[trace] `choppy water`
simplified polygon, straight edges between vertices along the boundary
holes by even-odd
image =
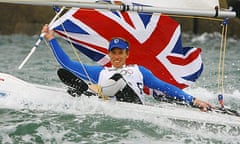
[[[180,121],[169,121],[156,124],[140,120],[126,118],[128,114],[119,118],[115,118],[110,115],[100,114],[85,114],[68,111],[58,111],[58,109],[47,110],[41,109],[34,109],[28,108],[22,109],[6,108],[0,105],[0,143],[145,143],[236,143],[240,143],[240,127],[232,127],[217,125],[210,125],[203,123]],[[30,50],[38,36],[10,35],[12,36],[0,36],[0,72],[11,74],[28,82],[59,87],[63,87],[56,75],[56,71],[59,66],[53,57],[51,52],[43,42],[22,70],[17,70],[18,66]],[[185,90],[193,95],[203,96],[203,99],[208,100],[217,105],[217,75],[220,40],[219,34],[203,34],[199,36],[184,35],[184,45],[189,46],[202,47],[202,56],[205,66],[204,72],[198,81],[192,86]],[[228,47],[226,55],[225,68],[225,101],[226,105],[231,106],[233,109],[240,110],[240,52],[239,48],[240,41],[230,38],[228,41]],[[89,64],[95,64],[85,57],[81,60]],[[62,42],[62,47],[69,47],[69,45]],[[73,56],[71,49],[67,49],[68,53]]]

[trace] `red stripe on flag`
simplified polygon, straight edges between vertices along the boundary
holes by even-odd
[[[199,47],[198,49],[189,55],[188,57],[184,58],[173,56],[167,56],[167,58],[172,64],[181,65],[186,65],[190,63],[195,59],[197,59],[197,58],[200,54],[201,53],[201,49]]]
[[[123,16],[126,22],[134,28],[135,28],[134,24],[133,24],[131,19],[130,18],[128,13],[126,12],[122,12],[122,16]]]

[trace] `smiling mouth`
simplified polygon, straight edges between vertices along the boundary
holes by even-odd
[[[114,60],[113,62],[118,63],[122,62],[119,60]]]

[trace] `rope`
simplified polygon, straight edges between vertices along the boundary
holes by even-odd
[[[218,83],[217,81],[218,85],[218,92],[222,91],[220,90],[221,76],[221,72],[222,68],[221,70],[222,63],[222,59],[223,47],[224,36],[223,38],[224,34],[225,28],[224,26],[222,27],[221,40],[220,46],[219,57],[218,72]]]
[[[186,16],[177,15],[163,14],[162,15],[174,17],[185,18],[189,18],[194,19],[194,18],[207,20],[218,21],[222,21],[222,19],[218,18],[210,17],[206,17],[196,16],[192,16],[184,15]]]
[[[77,52],[77,51],[74,47],[69,35],[65,28],[66,27],[62,24],[64,23],[61,24],[65,33],[66,33],[67,39],[69,42],[73,51],[75,56],[76,56],[82,67],[85,74],[86,74],[87,78],[92,85],[93,82],[91,80],[91,79],[82,61],[78,53]]]
[[[88,74],[86,69],[84,65],[83,66],[83,62],[82,62],[80,57],[77,52],[77,51],[74,47],[69,35],[65,28],[65,27],[61,21],[61,26],[62,26],[65,33],[67,37],[67,39],[69,42],[74,53],[81,65],[84,71],[84,72],[86,75],[90,83],[92,84],[94,82],[92,82],[90,77],[89,74]],[[45,42],[48,48],[51,50],[49,43],[44,39]],[[62,7],[66,10],[67,9],[68,11],[69,8]],[[54,6],[54,9],[56,13],[58,12],[55,10],[56,8]],[[60,18],[60,16],[57,17]]]
[[[228,22],[228,18],[224,19],[214,18],[206,17],[192,16],[188,16],[170,15],[166,15],[169,16],[183,18],[194,18],[207,20],[216,21],[222,21],[222,29],[220,49],[219,56],[218,73],[218,93],[219,93],[218,97],[219,103],[222,109],[223,108],[224,108],[223,100],[224,90],[224,80],[225,60],[226,52],[227,40]]]
[[[219,94],[218,97],[219,103],[222,109],[223,108],[224,108],[223,100],[224,90],[224,74],[225,64],[224,66],[225,62],[226,51],[227,37],[227,31],[228,29],[227,20],[226,18],[223,22],[222,27],[223,25],[222,30],[222,35],[220,49],[219,56],[218,73],[218,90]]]
[[[81,59],[78,53],[77,52],[77,51],[74,47],[68,32],[66,30],[65,25],[64,27],[63,22],[61,22],[61,26],[63,27],[64,32],[66,35],[67,39],[69,42],[73,52],[74,52],[74,54],[77,58],[77,59],[80,63],[82,67],[85,74],[86,74],[87,78],[88,79],[90,84],[93,84],[93,82],[92,82],[90,77]]]
[[[222,94],[224,94],[224,72],[225,64],[224,66],[225,62],[226,50],[227,39],[227,35],[228,25],[226,25],[225,28],[224,33],[225,31],[224,36],[224,47],[223,52],[222,67]]]
[[[228,18],[224,19],[215,18],[205,17],[187,16],[172,15],[168,15],[168,16],[184,18],[195,18],[208,20],[217,21],[222,21],[222,29],[221,40],[219,56],[218,73],[218,94],[219,92],[218,99],[219,103],[221,108],[224,109],[223,97],[224,93],[224,80],[225,60],[226,52],[227,40],[228,22]]]

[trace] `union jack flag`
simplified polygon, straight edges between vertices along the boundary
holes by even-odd
[[[194,82],[200,75],[203,69],[203,65],[200,54],[201,50],[200,48],[186,47],[182,47],[181,34],[180,25],[175,21],[169,17],[164,15],[152,13],[122,12],[116,12],[84,9],[72,8],[53,24],[52,27],[62,37],[67,40],[71,40],[71,43],[80,51],[87,56],[101,65],[109,66],[108,48],[109,40],[115,37],[122,37],[130,42],[130,54],[126,64],[136,64],[141,65],[151,70],[155,76],[162,80],[172,84],[180,88],[185,88]]]

